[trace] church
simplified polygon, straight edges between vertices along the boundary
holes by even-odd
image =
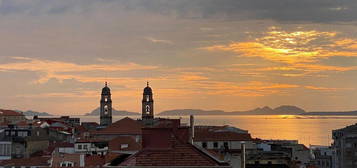
[[[100,103],[100,126],[103,128],[110,126],[112,123],[112,106],[111,91],[109,87],[107,82],[105,82],[105,87],[102,89]],[[147,84],[143,91],[142,106],[142,117],[141,119],[143,123],[148,124],[152,123],[154,120],[154,106],[153,93],[151,87],[149,86],[149,82],[147,82]]]

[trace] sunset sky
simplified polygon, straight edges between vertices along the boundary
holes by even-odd
[[[318,111],[357,110],[357,0],[352,0],[0,0],[0,108],[43,111],[60,115],[78,115],[86,113],[99,106],[100,91],[107,80],[112,91],[114,109],[140,112],[142,91],[148,80],[153,88],[156,112],[172,109],[187,108],[196,108],[209,110],[218,109],[228,111],[247,110],[263,106],[296,105],[308,111]]]

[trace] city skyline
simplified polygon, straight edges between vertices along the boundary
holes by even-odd
[[[27,1],[15,0],[11,1],[3,0],[0,4],[0,34],[2,38],[0,42],[0,78],[2,79],[0,104],[1,108],[42,111],[60,115],[85,114],[99,106],[100,91],[106,80],[112,90],[113,109],[140,112],[142,91],[148,80],[153,88],[156,112],[173,109],[191,108],[211,110],[242,111],[264,106],[296,105],[308,111],[345,111],[357,109],[355,101],[357,97],[357,48],[356,11],[353,10],[356,5],[353,1],[336,2],[320,0],[314,2],[306,1],[283,3],[279,0],[272,1],[268,4],[257,0],[249,1],[224,0],[224,5],[218,5],[213,1],[160,1],[154,0],[147,3],[143,0],[123,1],[100,1],[96,0],[62,1],[45,1],[41,0]],[[308,6],[298,11],[296,6]],[[278,10],[282,4],[285,9]]]

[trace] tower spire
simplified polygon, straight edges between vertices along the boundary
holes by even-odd
[[[149,81],[147,81],[147,87],[149,87]]]
[[[105,81],[105,85],[107,88],[107,81]]]

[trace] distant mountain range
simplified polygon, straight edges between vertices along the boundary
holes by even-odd
[[[30,110],[26,111],[14,110],[21,113],[25,115],[26,116],[52,116],[52,115],[46,112],[38,112]]]
[[[113,107],[112,111],[112,115],[125,116],[135,115],[139,115],[141,114],[136,112],[132,112],[121,110],[115,110]],[[84,114],[87,116],[99,116],[100,114],[100,109],[99,107],[95,109],[92,112]]]
[[[262,108],[257,108],[252,110],[246,111],[239,111],[227,112],[220,110],[209,110],[209,111],[197,109],[182,109],[163,111],[157,115],[166,116],[174,115],[172,116],[191,115],[298,115],[306,113],[303,109],[299,108],[300,107],[293,106],[283,105],[285,106],[280,106],[276,108],[272,109],[272,108],[266,106]]]
[[[327,112],[329,111],[321,112],[307,112],[301,108],[294,106],[288,105],[284,105],[273,109],[267,106],[246,111],[236,111],[228,112],[221,110],[212,110],[190,109],[177,109],[164,111],[155,115],[162,116],[174,116],[197,115],[300,115],[323,116],[357,116],[357,111],[337,111]],[[20,112],[27,116],[52,116],[52,114],[45,112],[39,112],[30,110],[26,111],[14,110]],[[119,116],[126,116],[141,115],[141,113],[125,111],[126,110],[119,110],[113,109],[112,114]],[[100,112],[99,107],[88,113],[84,114],[87,116],[99,116]]]

